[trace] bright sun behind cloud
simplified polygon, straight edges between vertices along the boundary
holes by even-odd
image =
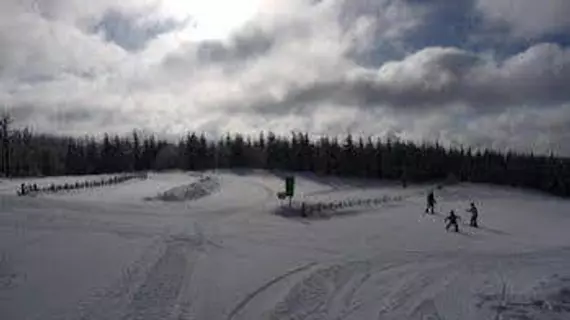
[[[165,13],[178,19],[189,19],[192,26],[191,32],[192,32],[191,38],[195,40],[214,39],[220,39],[225,38],[233,31],[240,27],[252,18],[257,12],[261,4],[262,0],[161,0]]]

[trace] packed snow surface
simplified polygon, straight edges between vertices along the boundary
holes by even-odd
[[[326,219],[286,218],[273,213],[280,202],[275,195],[284,188],[283,176],[261,171],[196,173],[179,172],[151,173],[147,180],[134,180],[111,186],[27,197],[15,196],[21,182],[42,184],[82,181],[88,177],[67,177],[38,179],[0,180],[0,319],[12,320],[99,319],[175,319],[234,320],[241,319],[463,319],[570,319],[570,202],[533,192],[484,185],[462,184],[436,189],[436,215],[424,215],[426,194],[434,185],[411,186],[405,189],[396,184],[325,178],[305,174],[296,176],[296,201],[318,202],[400,195],[400,200],[369,206],[340,209]],[[462,218],[459,233],[445,232],[443,218],[453,208]],[[473,229],[466,225],[470,216],[466,211],[470,201],[475,201],[480,211],[480,229]]]

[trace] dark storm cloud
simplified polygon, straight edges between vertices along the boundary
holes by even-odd
[[[227,42],[221,41],[209,40],[201,42],[197,48],[197,53],[198,61],[205,63],[225,63],[240,62],[259,57],[266,54],[272,47],[274,43],[274,38],[260,30],[254,28],[243,30],[236,34]]]
[[[161,34],[167,33],[177,28],[184,26],[188,21],[180,22],[173,19],[167,19],[158,21],[152,20],[144,20],[145,16],[141,13],[129,14],[113,9],[109,9],[103,15],[99,22],[92,26],[91,31],[97,33],[101,32],[106,40],[114,43],[128,51],[137,51],[143,49],[147,43]]]
[[[565,33],[568,34],[570,31],[570,2],[566,0],[546,0],[542,1],[528,0],[476,0],[477,7],[483,14],[488,23],[506,27],[512,36],[524,39],[533,39],[538,40],[545,35]]]
[[[484,113],[495,112],[514,106],[535,106],[542,107],[551,106],[570,101],[570,91],[566,88],[570,80],[570,51],[553,44],[541,44],[503,61],[489,61],[474,53],[452,48],[431,48],[420,51],[402,60],[385,63],[379,70],[362,70],[333,81],[322,80],[303,87],[291,88],[283,98],[276,101],[261,101],[257,103],[256,111],[263,112],[288,113],[288,109],[295,110],[303,109],[322,102],[332,104],[356,106],[369,108],[382,107],[390,107],[401,110],[435,108],[452,104],[464,104]]]

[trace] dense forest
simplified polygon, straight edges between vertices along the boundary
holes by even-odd
[[[555,157],[488,150],[472,150],[468,148],[445,148],[437,144],[416,144],[405,141],[347,136],[342,139],[325,137],[316,140],[310,139],[307,133],[293,133],[288,137],[278,136],[270,132],[256,137],[248,137],[238,134],[228,134],[216,141],[208,139],[204,134],[189,133],[176,143],[158,139],[152,135],[143,135],[135,131],[129,136],[105,135],[101,138],[89,137],[78,138],[36,134],[28,129],[11,129],[11,117],[3,116],[0,120],[0,175],[11,177],[28,176],[72,175],[171,169],[200,170],[219,168],[256,168],[272,170],[306,171],[324,175],[350,176],[401,181],[404,186],[409,183],[451,179],[459,181],[480,182],[537,189],[561,196],[570,196],[570,160]]]

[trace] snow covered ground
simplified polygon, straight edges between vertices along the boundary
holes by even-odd
[[[402,200],[377,206],[348,209],[337,217],[322,220],[281,217],[273,214],[278,203],[275,193],[284,189],[282,177],[260,171],[246,172],[208,172],[218,185],[190,201],[146,201],[168,191],[187,196],[189,186],[200,184],[200,175],[178,172],[149,174],[149,180],[135,180],[111,186],[31,197],[16,197],[15,192],[22,180],[0,180],[0,319],[177,319],[471,319],[570,319],[570,202],[532,192],[488,186],[464,184],[436,190],[438,215],[428,216],[423,214],[426,185],[402,189],[399,185],[303,175],[297,177],[298,198],[310,201],[335,201],[344,199],[402,195]],[[474,230],[463,224],[459,234],[444,231],[443,214],[454,208],[467,221],[467,205],[473,199],[480,209],[481,228]],[[45,181],[69,181],[70,177],[41,179]]]

